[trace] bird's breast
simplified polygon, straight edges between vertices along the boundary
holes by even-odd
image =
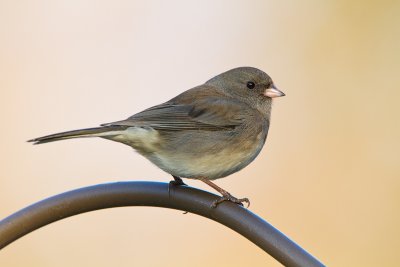
[[[257,131],[254,129],[243,129],[238,132],[212,132],[206,133],[201,131],[182,134],[175,133],[173,137],[166,138],[163,148],[156,152],[151,154],[148,158],[160,168],[173,175],[188,178],[197,178],[201,177],[211,179],[215,179],[225,177],[242,169],[254,160],[261,150],[265,142],[266,132],[261,129]]]

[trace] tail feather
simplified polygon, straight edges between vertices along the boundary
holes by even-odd
[[[118,131],[122,131],[129,127],[125,126],[122,126],[114,125],[116,126],[111,126],[99,127],[83,129],[68,131],[49,135],[29,140],[27,141],[35,144],[39,144],[68,139],[74,138],[87,137],[98,137],[116,135],[118,134]]]

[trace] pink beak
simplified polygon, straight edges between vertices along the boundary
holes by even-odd
[[[276,88],[275,85],[272,85],[270,89],[269,87],[264,93],[265,96],[272,98],[285,96],[285,94],[281,91]]]

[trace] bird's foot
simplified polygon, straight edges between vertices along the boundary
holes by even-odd
[[[221,203],[225,201],[229,201],[240,205],[244,207],[243,202],[246,202],[247,204],[247,209],[250,205],[250,202],[248,198],[243,198],[239,199],[233,196],[228,192],[209,180],[205,178],[197,178],[200,180],[213,188],[221,194],[222,196],[221,198],[213,202],[211,208],[215,208]]]
[[[182,181],[171,180],[169,183],[170,185],[175,186],[187,186],[187,184],[186,184],[181,180]]]
[[[171,191],[171,186],[187,186],[180,177],[172,175],[174,179],[175,180],[171,180],[169,183],[168,190],[169,195]],[[183,214],[187,214],[188,212],[189,211],[184,211]]]
[[[220,199],[214,201],[211,207],[214,208],[215,208],[221,203],[225,201],[229,201],[240,205],[244,207],[243,202],[246,202],[247,204],[247,209],[250,205],[250,202],[248,198],[241,198],[239,199],[226,192]]]
[[[174,180],[171,180],[169,183],[168,189],[168,193],[169,195],[171,191],[171,187],[178,186],[187,186],[187,184],[185,184],[181,178],[176,176],[173,176]]]
[[[186,185],[181,178],[177,176],[173,176],[174,180],[172,180],[168,183],[171,185],[176,186],[181,186],[185,185],[186,187],[187,183]]]

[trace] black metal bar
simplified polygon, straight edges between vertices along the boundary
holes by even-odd
[[[316,266],[325,266],[267,222],[243,207],[230,202],[223,202],[215,208],[211,208],[212,204],[219,196],[197,189],[185,186],[174,186],[166,183],[152,182],[118,182],[114,183],[96,185],[67,192],[46,199],[25,208],[0,221],[0,249],[21,237],[41,227],[64,218],[86,212],[107,208],[127,206],[152,206],[176,209],[200,215],[221,223],[242,235],[264,250],[285,266],[305,266],[309,267]]]

